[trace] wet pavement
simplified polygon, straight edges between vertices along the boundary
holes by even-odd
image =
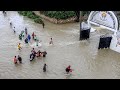
[[[95,32],[91,33],[90,39],[87,41],[79,41],[79,23],[60,24],[60,25],[49,23],[51,22],[45,21],[45,26],[44,30],[41,24],[37,24],[35,23],[31,20],[18,14],[18,13],[14,11],[11,11],[7,12],[6,18],[1,11],[0,14],[0,33],[1,31],[0,38],[0,78],[3,79],[102,79],[108,79],[110,78],[115,79],[119,79],[120,77],[120,54],[116,52],[109,49],[98,50],[99,39],[100,35],[108,33],[112,33],[107,30],[99,30],[99,29]],[[35,47],[35,51],[42,50],[46,50],[48,54],[45,58],[41,57],[42,58],[36,58],[36,60],[32,62],[29,61],[29,56],[31,51],[35,44],[33,40],[31,43],[27,45],[22,41],[18,40],[18,35],[22,29],[23,31],[26,26],[28,29],[28,33],[31,34],[34,32],[42,42],[42,47]],[[14,56],[19,54],[22,58],[23,60],[23,64],[14,65],[13,60]],[[73,70],[72,74],[66,76],[65,73],[65,69],[69,64]],[[9,21],[12,21],[14,26],[16,27],[16,34],[14,34],[12,29],[10,28]],[[43,66],[45,62],[48,65],[47,72],[43,73]],[[17,48],[17,44],[20,42],[22,45],[23,50],[19,51]],[[51,36],[53,39],[54,45],[49,45],[49,43]]]

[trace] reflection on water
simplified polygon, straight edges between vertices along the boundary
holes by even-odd
[[[92,33],[89,41],[79,41],[79,23],[73,23],[57,25],[49,22],[45,21],[45,27],[43,30],[42,25],[37,24],[25,17],[19,15],[17,14],[19,13],[10,11],[11,12],[7,12],[7,17],[2,16],[4,15],[0,11],[0,33],[1,31],[0,38],[0,43],[1,41],[0,48],[0,57],[1,55],[0,62],[0,78],[11,78],[9,79],[17,78],[21,78],[33,79],[31,78],[47,79],[51,78],[52,79],[68,79],[95,78],[120,78],[120,54],[111,50],[107,49],[99,50],[98,52],[98,47],[99,39],[100,35],[107,33],[109,33],[109,31],[105,30],[99,30],[99,28],[96,32]],[[29,55],[31,50],[34,43],[35,42],[31,41],[30,45],[26,45],[25,46],[24,41],[19,41],[18,36],[18,35],[22,29],[23,31],[26,26],[28,29],[28,34],[32,34],[33,31],[38,36],[39,40],[42,40],[42,47],[40,48],[35,48],[35,50],[45,50],[48,52],[47,57],[43,58],[39,58],[32,62],[29,61]],[[14,65],[13,62],[13,57],[18,54],[22,56],[23,60],[23,64],[21,65]],[[72,65],[71,66],[74,70],[71,75],[66,76],[65,73],[65,69],[68,65]],[[14,26],[16,27],[17,34],[14,34],[12,29],[11,29],[9,25],[9,21],[12,21]],[[45,62],[48,66],[48,69],[46,73],[43,73],[42,69]],[[17,44],[20,42],[22,45],[23,49],[20,51],[17,50]],[[49,45],[50,37],[54,38],[53,39],[54,45],[52,46]]]

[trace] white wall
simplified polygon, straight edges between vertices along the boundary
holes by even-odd
[[[117,44],[117,39],[116,35],[111,36],[113,37],[111,42],[110,49],[120,53],[120,45],[118,45]],[[117,45],[117,47],[115,46]]]

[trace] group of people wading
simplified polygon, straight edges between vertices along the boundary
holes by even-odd
[[[31,39],[32,36],[32,39],[36,42],[36,46],[38,46],[39,40],[33,31],[32,35],[28,34],[28,31],[26,27],[25,28],[22,32],[21,30],[21,33],[19,35],[19,40],[23,40],[24,39],[25,44],[29,43]],[[36,51],[34,50],[36,49],[32,48],[30,56],[30,60],[29,58],[30,62],[34,60],[36,59],[34,58],[42,57],[46,57],[47,53],[46,51],[41,52],[43,51],[40,50]],[[14,56],[14,60],[13,58],[14,64],[22,64],[22,58],[19,54],[18,56]],[[70,64],[65,70],[67,74],[73,71],[71,68]],[[11,25],[9,26],[13,29],[14,35],[16,32],[16,31],[15,28],[16,30],[15,25],[14,27],[12,22],[8,23]],[[46,66],[46,62],[43,67],[43,72],[46,72],[47,64]],[[20,50],[22,49],[21,43],[18,43],[18,47],[17,45],[19,51]],[[51,37],[50,40],[49,44],[51,45],[52,44],[53,46],[53,40]],[[3,11],[4,16],[7,15],[7,12],[5,11]]]
[[[46,57],[47,53],[46,51],[42,52],[39,50],[37,53],[34,48],[33,48],[30,55],[30,61],[32,61],[36,58],[34,57]]]

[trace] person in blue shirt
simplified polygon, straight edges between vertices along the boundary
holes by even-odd
[[[32,40],[31,39],[31,37],[29,33],[27,39],[28,37],[28,41]]]

